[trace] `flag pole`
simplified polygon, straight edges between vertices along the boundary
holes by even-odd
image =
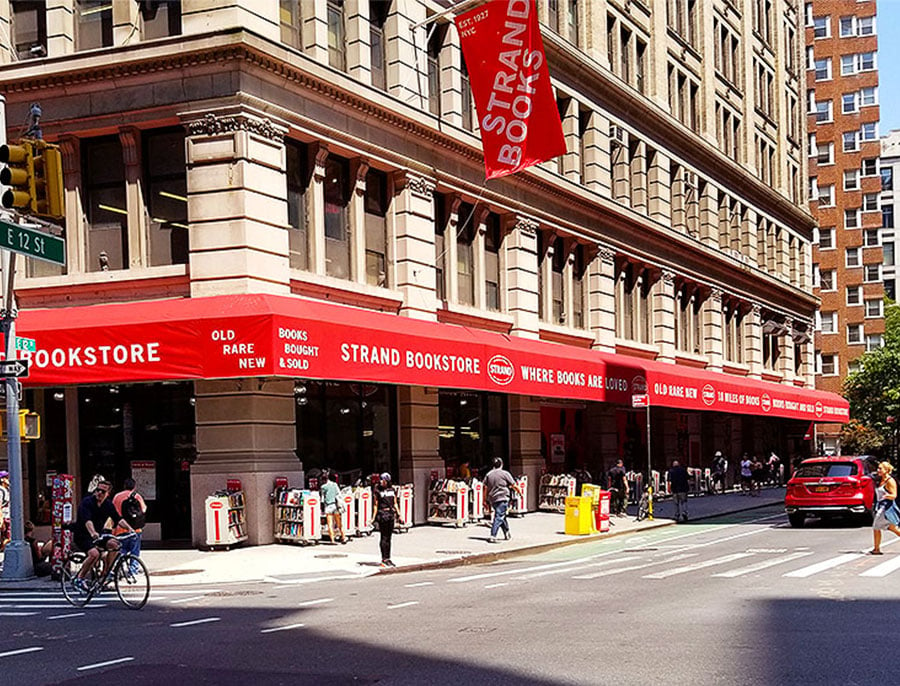
[[[486,2],[488,0],[460,0],[462,1],[440,12],[431,15],[426,19],[420,22],[411,25],[409,29],[415,30],[449,14],[460,12],[470,7],[480,3]]]

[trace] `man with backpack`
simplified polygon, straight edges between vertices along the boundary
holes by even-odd
[[[135,535],[122,541],[121,547],[123,552],[129,552],[136,557],[140,557],[141,543],[141,533],[146,521],[146,514],[147,506],[142,496],[135,489],[136,485],[134,479],[129,477],[123,481],[123,490],[117,493],[113,499],[113,504],[120,515],[135,530]],[[115,533],[125,533],[124,529],[117,529]],[[136,573],[137,569],[130,570]]]

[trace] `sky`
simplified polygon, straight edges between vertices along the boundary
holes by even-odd
[[[893,129],[900,129],[900,0],[877,0],[878,64],[879,73],[880,133],[883,136]]]

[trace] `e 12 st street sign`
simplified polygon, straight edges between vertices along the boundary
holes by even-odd
[[[21,360],[17,359],[12,360],[6,360],[0,361],[0,377],[27,377],[29,374],[29,369],[30,361],[26,359]]]
[[[0,248],[4,248],[20,254],[60,265],[65,265],[65,241],[56,236],[19,225],[0,220]]]

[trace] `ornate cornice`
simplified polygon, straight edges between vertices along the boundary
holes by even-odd
[[[430,200],[433,196],[436,186],[434,180],[405,170],[401,170],[394,173],[394,180],[395,186],[399,189],[406,189],[414,195],[426,200]]]
[[[271,140],[279,142],[283,141],[284,132],[269,119],[261,119],[242,114],[228,115],[220,115],[210,112],[200,119],[188,122],[186,125],[191,136],[210,136],[241,131],[247,131]]]

